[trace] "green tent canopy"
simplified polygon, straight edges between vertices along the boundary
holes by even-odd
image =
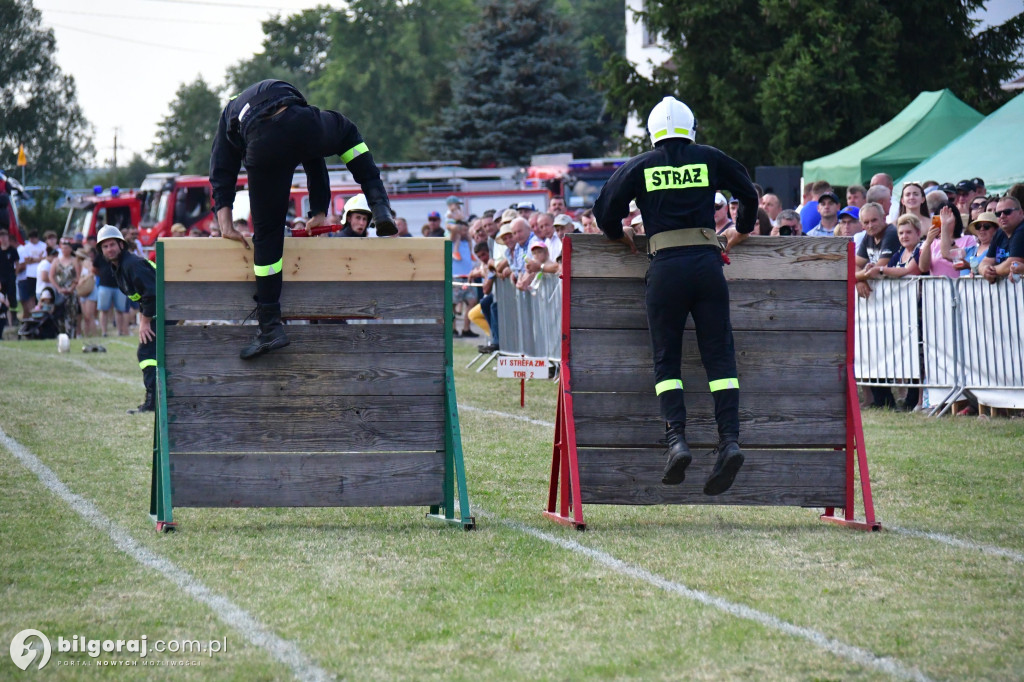
[[[867,183],[874,174],[884,172],[893,177],[901,177],[948,143],[976,125],[984,118],[982,114],[960,100],[948,88],[940,91],[922,92],[911,103],[892,119],[878,129],[845,148],[823,157],[805,162],[803,166],[804,181],[826,180],[836,186]]]
[[[909,170],[901,181],[934,179],[939,182],[957,182],[962,179],[979,177],[984,180],[989,194],[1005,191],[1015,183],[1024,183],[1024,94],[1020,94],[987,117],[980,123],[947,145],[921,164]]]

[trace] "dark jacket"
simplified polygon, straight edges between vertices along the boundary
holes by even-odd
[[[111,264],[118,288],[131,300],[140,303],[141,313],[145,316],[153,319],[156,315],[156,264],[123,249],[119,257]]]
[[[753,230],[757,213],[757,194],[746,170],[741,164],[714,147],[696,144],[684,139],[672,138],[657,143],[654,149],[634,157],[618,168],[602,189],[593,209],[599,228],[612,240],[622,236],[621,220],[629,214],[629,202],[635,199],[643,219],[644,231],[648,236],[669,230],[691,228],[714,228],[715,191],[728,190],[740,203],[736,229],[745,235]]]
[[[280,107],[291,104],[306,104],[304,97],[292,84],[278,80],[265,80],[251,86],[232,99],[222,112],[212,147],[210,166],[210,181],[213,188],[214,208],[215,213],[222,207],[232,207],[234,199],[236,183],[245,152],[245,134],[252,122],[273,112]]]

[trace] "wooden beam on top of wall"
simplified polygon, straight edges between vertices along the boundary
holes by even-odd
[[[833,237],[776,237],[752,236],[730,251],[731,264],[724,267],[726,279],[843,281],[847,279],[847,255],[848,239]],[[572,242],[572,278],[644,278],[649,262],[646,252],[646,237],[637,237],[636,244],[639,252],[632,255],[622,243],[610,241],[602,235],[569,235]]]
[[[285,281],[330,282],[359,281],[443,281],[445,274],[443,239],[398,239],[352,238],[344,239],[286,238],[283,257],[283,275]],[[164,281],[186,281],[219,282],[255,281],[253,266],[253,250],[247,250],[238,242],[222,239],[161,238],[164,245]]]

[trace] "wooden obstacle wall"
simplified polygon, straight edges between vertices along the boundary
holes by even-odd
[[[286,239],[282,312],[284,319],[330,321],[345,318],[414,321],[400,324],[287,324],[289,346],[247,362],[237,356],[258,328],[239,323],[253,311],[255,286],[251,252],[228,240],[169,239],[159,243],[162,331],[158,360],[165,390],[160,412],[173,506],[182,507],[338,506],[429,506],[452,517],[452,482],[457,472],[461,490],[465,487],[451,370],[450,244],[444,240],[393,239]],[[202,321],[231,320],[229,324]]]
[[[660,418],[645,305],[646,242],[638,237],[638,255],[600,235],[572,235],[564,283],[568,328],[563,351],[569,372],[565,372],[547,516],[582,527],[582,513],[570,520],[566,511],[582,504],[714,504],[843,507],[852,495],[847,364],[848,344],[848,239],[751,238],[734,249],[724,271],[729,282],[740,395],[741,440],[747,459],[731,490],[711,498],[701,491],[715,460],[710,452],[718,440],[711,396],[690,320],[684,338],[683,382],[686,390],[687,438],[695,457],[682,486],[663,486],[664,423]],[[561,474],[562,513],[554,509]],[[578,472],[570,465],[569,446],[575,446]]]

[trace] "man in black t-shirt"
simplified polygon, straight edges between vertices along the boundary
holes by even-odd
[[[856,275],[858,295],[867,299],[872,291],[869,282],[874,273],[874,269],[886,265],[891,257],[900,247],[896,226],[887,225],[883,207],[879,203],[869,202],[860,209],[859,218],[866,234],[862,240],[856,254]]]
[[[1000,278],[1008,276],[1014,271],[1019,274],[1024,274],[1024,218],[1019,201],[1011,196],[1004,196],[998,200],[995,213],[998,219],[1000,230],[993,236],[988,252],[979,267],[979,271],[990,283],[994,283]]]
[[[4,228],[0,228],[0,286],[8,301],[9,306],[6,315],[8,324],[14,325],[13,312],[10,307],[17,304],[16,280],[18,263],[20,259],[17,247],[11,244],[8,231]]]

